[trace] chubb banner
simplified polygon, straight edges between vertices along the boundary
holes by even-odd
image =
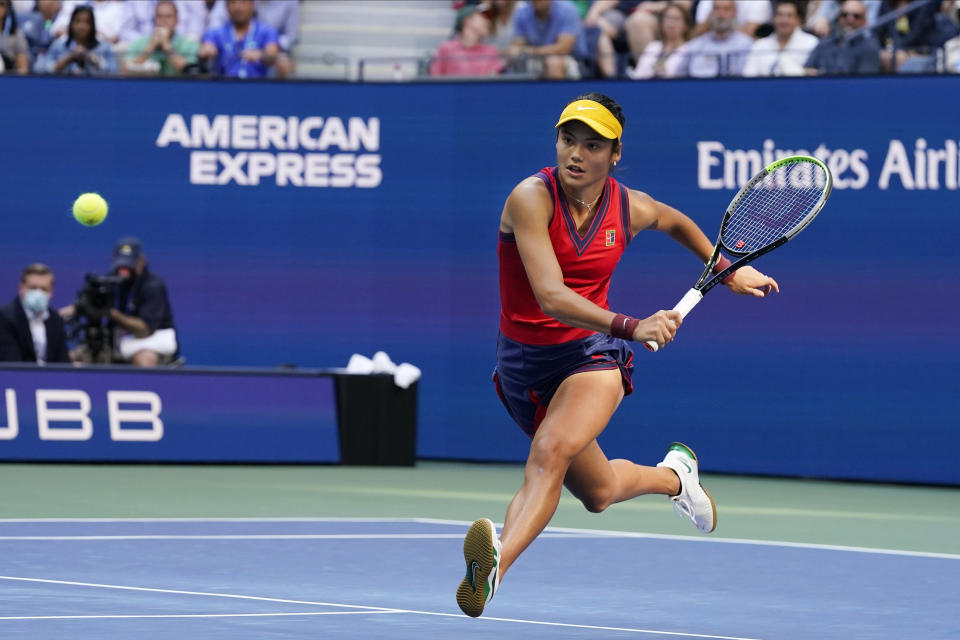
[[[77,460],[193,462],[336,462],[340,460],[333,378],[329,376],[193,370],[189,372],[119,368],[78,369],[62,366],[32,367],[0,365],[0,460]]]

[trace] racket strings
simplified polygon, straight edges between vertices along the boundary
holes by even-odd
[[[817,205],[823,195],[826,183],[826,174],[820,166],[807,162],[784,165],[752,186],[737,203],[723,230],[722,242],[728,250],[738,253],[749,253],[775,242],[798,226]]]

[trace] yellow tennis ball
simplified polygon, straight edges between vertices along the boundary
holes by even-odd
[[[106,201],[97,193],[84,193],[77,198],[73,205],[73,215],[77,221],[86,226],[95,226],[103,222],[108,212],[108,206]]]

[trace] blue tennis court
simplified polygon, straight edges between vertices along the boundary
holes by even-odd
[[[263,638],[484,638],[617,638],[621,637],[809,640],[835,638],[947,640],[960,637],[956,606],[960,588],[960,555],[864,549],[849,547],[551,528],[521,558],[479,620],[461,615],[452,596],[462,567],[461,544],[468,522],[421,519],[249,518],[175,519],[25,519],[0,521],[0,638]]]

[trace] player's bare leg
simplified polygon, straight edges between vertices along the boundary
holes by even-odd
[[[564,483],[570,492],[582,502],[588,511],[598,513],[615,503],[625,501],[642,495],[657,494],[672,496],[680,492],[681,487],[679,478],[673,470],[665,467],[660,468],[640,465],[624,459],[608,460],[595,439],[573,460],[568,470]]]
[[[501,578],[516,559],[548,524],[558,505],[564,479],[573,460],[603,431],[623,396],[622,378],[618,369],[576,373],[560,384],[532,441],[525,468],[523,484],[509,505],[500,538],[502,546],[499,569]]]

